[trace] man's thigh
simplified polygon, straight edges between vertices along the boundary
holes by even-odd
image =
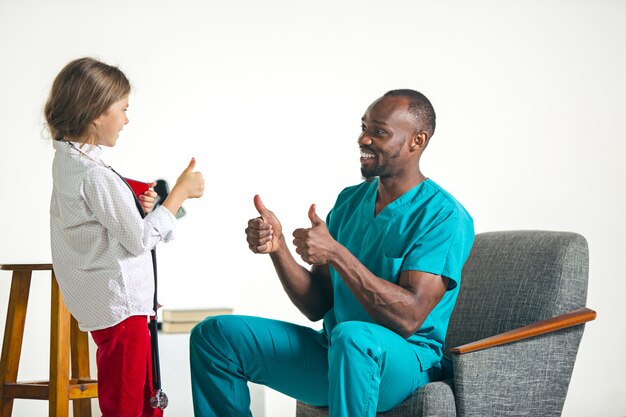
[[[276,320],[249,316],[227,315],[216,318],[212,318],[210,326],[218,327],[220,332],[228,341],[230,346],[241,364],[241,372],[252,382],[264,385],[297,399],[314,405],[328,405],[328,354],[326,336],[310,328]]]
[[[347,357],[343,360],[352,362],[348,370],[342,371],[355,373],[354,378],[368,380],[367,375],[374,371],[373,395],[378,395],[377,411],[386,411],[394,407],[405,399],[416,389],[425,382],[426,373],[422,371],[421,366],[413,345],[398,334],[382,326],[371,323],[356,321],[338,323],[331,333],[331,356],[336,357],[339,353],[334,350],[339,348]],[[331,375],[341,370],[330,369]],[[361,388],[367,390],[369,386]]]

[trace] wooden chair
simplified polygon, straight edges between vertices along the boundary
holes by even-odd
[[[14,265],[0,265],[0,270],[13,271],[0,364],[0,417],[11,417],[14,399],[36,399],[49,401],[49,417],[67,417],[69,413],[69,401],[73,399],[73,416],[78,417],[91,417],[91,398],[97,397],[97,381],[90,378],[88,338],[87,333],[81,332],[75,319],[70,315],[61,296],[51,264],[18,264]],[[50,360],[49,381],[16,382],[22,345],[32,271],[51,271],[51,307]],[[71,350],[71,379],[69,372]]]

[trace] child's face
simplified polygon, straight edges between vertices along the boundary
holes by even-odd
[[[97,144],[109,147],[114,147],[120,132],[124,126],[129,121],[126,115],[126,111],[128,107],[128,97],[126,97],[121,100],[111,105],[108,110],[94,121],[98,129],[100,134],[97,140]]]

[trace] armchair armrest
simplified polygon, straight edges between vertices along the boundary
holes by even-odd
[[[534,323],[533,324],[509,331],[450,349],[449,352],[459,355],[513,342],[562,329],[582,324],[596,319],[596,311],[586,308],[581,308],[567,313]]]

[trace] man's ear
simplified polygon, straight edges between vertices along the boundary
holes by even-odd
[[[411,150],[423,150],[426,146],[428,142],[429,137],[427,132],[423,131],[421,131],[416,133],[412,139],[411,146]]]

